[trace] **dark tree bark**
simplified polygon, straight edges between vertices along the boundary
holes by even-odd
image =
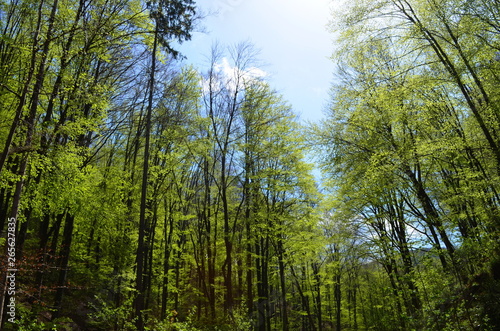
[[[158,40],[158,32],[155,30],[154,37],[153,48],[151,56],[151,69],[148,90],[148,103],[145,120],[146,121],[145,132],[145,141],[143,167],[142,177],[141,192],[140,217],[139,222],[139,232],[138,245],[136,259],[136,284],[137,296],[135,300],[135,313],[137,317],[136,327],[141,331],[144,331],[144,318],[143,311],[145,308],[145,293],[147,290],[144,283],[145,266],[147,265],[147,257],[149,256],[147,239],[149,234],[147,232],[148,226],[146,216],[148,203],[148,199],[147,195],[149,182],[149,164],[151,121],[153,102],[155,73],[156,69],[156,56]]]
[[[282,311],[282,315],[283,331],[289,331],[288,310],[288,304],[286,296],[287,293],[285,275],[285,269],[284,256],[283,241],[281,236],[278,241],[278,259],[279,267],[280,285],[281,291]]]
[[[61,312],[63,298],[67,285],[68,264],[70,255],[71,247],[73,236],[74,220],[75,218],[72,214],[70,210],[66,210],[65,222],[62,241],[61,245],[61,249],[59,255],[60,259],[59,268],[59,275],[55,299],[55,311],[52,317],[53,320],[59,317]]]

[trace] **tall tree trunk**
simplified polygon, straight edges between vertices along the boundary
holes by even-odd
[[[304,330],[309,330],[316,331],[316,328],[312,312],[311,311],[308,297],[306,296],[297,276],[294,267],[292,266],[294,265],[290,266],[290,270],[294,279],[298,291],[301,298],[302,306],[304,310],[305,308],[306,314],[304,318]]]
[[[58,285],[55,298],[55,311],[52,317],[52,321],[53,320],[59,317],[61,310],[64,293],[67,285],[66,281],[68,272],[68,265],[70,254],[73,235],[74,221],[74,215],[68,209],[66,213],[63,237],[61,245],[61,249],[59,255],[60,257]]]
[[[143,311],[145,308],[145,295],[146,289],[144,285],[144,276],[146,261],[148,257],[147,244],[146,242],[148,237],[147,228],[148,228],[146,216],[147,208],[147,195],[149,180],[148,174],[149,170],[150,138],[154,85],[156,65],[156,55],[158,39],[158,32],[155,30],[154,37],[153,48],[151,58],[151,69],[149,81],[149,89],[148,104],[146,114],[145,143],[141,195],[138,244],[136,260],[136,287],[137,295],[134,306],[137,319],[136,326],[139,331],[144,331],[144,316]]]
[[[334,277],[334,294],[335,304],[336,310],[335,308],[336,316],[335,314],[336,326],[336,331],[340,331],[341,329],[341,279],[341,275],[340,271],[337,271],[336,275]]]
[[[281,236],[278,241],[278,251],[280,283],[281,290],[282,312],[282,321],[283,325],[282,327],[283,331],[289,331],[288,310],[288,304],[286,296],[287,295],[286,288],[285,272],[284,257],[283,241]]]
[[[164,235],[165,245],[164,254],[163,269],[162,290],[161,313],[161,320],[165,320],[168,315],[167,313],[168,299],[168,282],[169,278],[168,276],[170,268],[170,257],[172,248],[171,246],[174,227],[173,206],[170,204],[168,216],[165,216]],[[165,200],[165,205],[167,202]]]
[[[318,321],[318,331],[322,331],[322,312],[321,291],[321,287],[319,271],[319,267],[318,263],[312,263],[313,276],[315,280],[316,294],[317,317]]]
[[[208,288],[208,299],[211,319],[216,319],[216,304],[215,281],[216,275],[215,271],[216,255],[216,242],[217,240],[216,227],[212,227],[211,220],[212,216],[211,207],[212,203],[210,173],[208,158],[203,161],[204,170],[204,194],[203,213],[202,213],[205,231],[206,235],[207,253]]]
[[[223,208],[224,226],[224,241],[226,252],[226,258],[223,266],[223,270],[225,269],[224,277],[225,293],[225,302],[224,307],[226,311],[232,309],[233,305],[233,295],[232,272],[232,249],[233,247],[231,237],[231,232],[229,222],[229,208],[228,203],[226,181],[227,183],[224,166],[222,172],[222,176],[221,183],[222,181],[221,196]]]

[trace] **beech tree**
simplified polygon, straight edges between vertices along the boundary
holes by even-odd
[[[448,324],[451,328],[479,323],[495,328],[494,307],[479,300],[461,309],[460,302],[466,302],[472,285],[481,274],[483,286],[493,286],[497,252],[496,245],[488,239],[496,230],[484,228],[481,224],[493,224],[496,212],[497,142],[493,132],[497,122],[488,101],[491,93],[486,88],[487,76],[482,72],[495,72],[494,47],[482,45],[491,35],[476,33],[485,20],[464,2],[413,1],[366,2],[357,1],[338,17],[340,49],[334,57],[339,63],[339,82],[332,90],[332,104],[327,119],[316,130],[316,138],[326,153],[322,162],[342,203],[336,206],[337,211],[350,210],[352,219],[362,220],[379,250],[375,257],[386,272],[395,300],[395,318],[400,328],[417,327],[423,322],[430,328],[443,328]],[[442,274],[448,274],[447,283],[462,294],[452,303],[442,294],[424,300],[421,291],[433,282],[422,277],[421,259],[434,259],[441,263]],[[427,313],[438,305],[444,301],[456,314],[448,319]],[[486,263],[477,263],[478,252],[473,247],[485,249],[483,240],[489,241]],[[482,311],[472,318],[472,311]]]

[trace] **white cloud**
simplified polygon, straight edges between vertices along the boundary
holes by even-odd
[[[224,78],[230,81],[235,82],[239,80],[244,80],[246,81],[255,79],[257,80],[268,76],[267,72],[259,68],[255,67],[244,68],[240,68],[231,65],[227,57],[223,57],[221,62],[216,64],[215,67],[216,71],[222,73]]]
[[[232,65],[227,57],[223,57],[222,60],[214,65],[215,74],[219,74],[220,81],[214,82],[212,88],[212,89],[219,90],[223,87],[219,85],[223,83],[228,90],[233,91],[238,87],[241,89],[243,84],[256,80],[260,80],[270,75],[265,71],[257,67],[241,68]],[[209,83],[206,77],[201,82],[203,90],[206,94],[209,90]],[[235,85],[239,83],[239,87]]]

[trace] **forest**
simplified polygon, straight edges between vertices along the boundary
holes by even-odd
[[[384,330],[500,330],[500,0],[351,0],[332,13],[330,28],[336,49],[330,59],[337,65],[323,120],[305,123],[277,87],[256,73],[259,63],[257,47],[246,41],[235,45],[216,45],[206,51],[208,62],[202,69],[184,63],[177,45],[188,42],[202,16],[193,0],[0,0],[0,263],[1,267],[0,330],[256,330],[261,331]]]

